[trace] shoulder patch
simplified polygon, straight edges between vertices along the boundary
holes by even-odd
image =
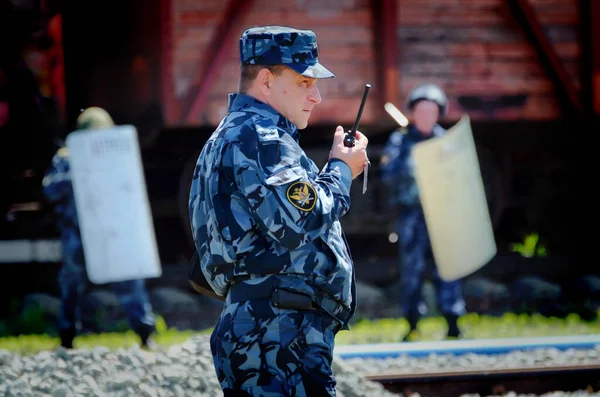
[[[291,184],[288,188],[286,192],[286,197],[291,204],[295,207],[302,211],[308,212],[312,210],[316,203],[316,192],[313,186],[306,182],[299,181]]]
[[[259,142],[265,142],[277,140],[279,139],[279,132],[276,126],[269,121],[265,122],[267,120],[255,120],[255,126]]]
[[[69,152],[68,148],[64,147],[62,147],[58,149],[57,153],[59,157],[68,157],[69,153]]]

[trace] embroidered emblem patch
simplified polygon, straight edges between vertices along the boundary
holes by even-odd
[[[303,211],[307,212],[311,211],[314,207],[316,203],[316,192],[314,188],[309,184],[305,182],[295,182],[288,187],[286,194],[288,201],[295,207]]]

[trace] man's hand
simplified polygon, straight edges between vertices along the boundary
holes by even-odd
[[[331,159],[335,158],[343,161],[351,168],[353,179],[360,175],[363,171],[368,161],[366,150],[368,143],[368,139],[360,132],[356,130],[356,143],[354,147],[345,147],[343,142],[345,134],[344,130],[340,125],[336,129],[333,143],[329,158]]]

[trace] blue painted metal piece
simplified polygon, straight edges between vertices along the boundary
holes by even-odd
[[[334,348],[334,354],[342,359],[357,358],[376,358],[380,359],[401,357],[402,356],[425,357],[431,354],[441,355],[452,354],[456,355],[469,354],[483,354],[487,355],[504,354],[514,351],[521,351],[542,348],[555,348],[559,350],[576,349],[592,349],[600,345],[600,335],[593,335],[561,336],[528,338],[514,338],[442,341],[422,342],[410,342],[383,344],[339,345]]]

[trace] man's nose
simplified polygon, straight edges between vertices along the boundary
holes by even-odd
[[[310,91],[308,97],[309,101],[316,103],[314,104],[319,104],[321,101],[322,100],[319,89],[318,88],[315,84]]]

